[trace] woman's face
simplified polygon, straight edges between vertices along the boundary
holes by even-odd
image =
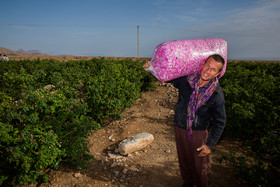
[[[217,77],[219,75],[221,67],[222,67],[222,63],[216,61],[212,58],[210,58],[204,63],[203,68],[201,71],[201,79],[204,81],[209,81],[215,77]]]

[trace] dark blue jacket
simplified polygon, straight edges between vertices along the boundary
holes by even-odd
[[[210,122],[211,124],[211,130],[207,140],[206,145],[213,148],[222,134],[223,131],[226,124],[226,115],[224,101],[225,103],[223,91],[219,84],[218,84],[214,92],[207,102],[203,105],[196,111],[195,118],[192,125],[192,131],[199,130],[204,130],[208,129]],[[179,89],[178,101],[174,108],[175,114],[175,121],[177,126],[181,128],[187,129],[186,119],[187,115],[186,112],[188,105],[193,89],[189,84],[186,76],[170,81],[175,87]]]

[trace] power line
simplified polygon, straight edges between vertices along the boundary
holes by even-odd
[[[137,25],[137,56],[139,59],[139,31],[140,25]]]

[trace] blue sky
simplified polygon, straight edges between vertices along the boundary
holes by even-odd
[[[1,1],[0,22],[0,46],[14,50],[22,49],[27,50],[35,50],[56,55],[64,54],[82,56],[106,56],[133,57],[137,56],[137,25],[140,25],[140,57],[151,57],[154,49],[157,45],[165,41],[200,38],[220,37],[228,42],[228,59],[280,59],[280,0],[237,0],[233,1],[217,0],[23,0]]]

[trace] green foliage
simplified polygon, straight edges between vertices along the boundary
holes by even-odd
[[[52,168],[57,168],[61,158],[60,159],[61,154],[60,145],[57,140],[58,138],[56,134],[52,130],[44,128],[40,126],[36,127],[31,127],[27,126],[21,130],[11,125],[0,123],[1,132],[0,136],[1,140],[1,173],[5,173],[4,178],[9,179],[11,174],[16,177],[15,183],[29,182],[30,183],[35,182],[37,178],[41,175],[40,173],[43,168],[51,167]]]
[[[254,152],[253,156],[257,163],[261,160],[265,163],[270,163],[268,166],[270,170],[274,170],[271,168],[280,168],[280,130],[279,126],[280,102],[279,92],[280,94],[280,88],[279,84],[280,80],[280,63],[256,63],[242,62],[236,63],[228,62],[227,71],[224,77],[220,81],[224,91],[226,102],[227,121],[226,134],[237,139],[243,140],[245,142],[245,146]],[[261,181],[256,180],[263,171],[263,164],[258,164],[254,167],[245,167],[247,162],[245,162],[243,158],[238,158],[240,168],[238,171],[246,173],[245,170],[251,175],[250,182],[256,181],[256,184],[261,183],[265,184],[270,180],[260,178]]]
[[[217,160],[221,163],[224,161],[229,164],[233,166],[235,175],[239,178],[244,180],[248,182],[250,185],[257,186],[279,186],[279,174],[277,170],[273,169],[270,168],[269,165],[257,157],[252,157],[252,155],[246,154],[240,155],[238,156],[235,151],[231,150],[228,154],[220,155],[219,159]]]
[[[0,125],[1,129],[0,134],[0,149],[1,153],[0,170],[0,184],[7,184],[12,181],[16,184],[28,183],[32,183],[39,180],[48,181],[48,174],[45,172],[47,168],[58,168],[60,161],[65,160],[70,164],[82,168],[87,166],[87,160],[92,158],[87,146],[87,139],[93,129],[98,129],[103,126],[103,121],[114,118],[119,117],[123,109],[132,105],[135,99],[139,98],[142,91],[151,86],[153,81],[143,69],[142,63],[130,61],[110,61],[103,59],[95,59],[88,61],[74,61],[62,62],[50,60],[22,61],[17,61],[1,62],[0,77],[1,84],[0,97]],[[48,88],[43,88],[48,84]]]

